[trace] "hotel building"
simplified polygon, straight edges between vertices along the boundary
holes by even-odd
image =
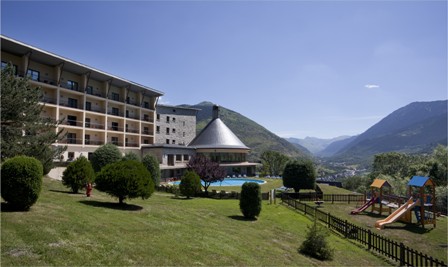
[[[74,159],[81,155],[88,156],[100,146],[109,143],[116,144],[123,153],[134,152],[140,155],[142,145],[155,144],[155,130],[156,106],[158,99],[163,93],[156,90],[101,71],[62,57],[1,35],[1,60],[2,68],[9,63],[13,64],[16,74],[21,77],[28,76],[32,85],[41,90],[43,95],[42,101],[45,105],[42,115],[62,121],[57,130],[63,129],[65,135],[64,139],[53,145],[61,145],[68,147],[63,156],[64,161]]]

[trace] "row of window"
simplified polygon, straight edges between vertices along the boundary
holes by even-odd
[[[82,123],[77,122],[77,116],[69,115],[67,117],[67,125],[76,126],[81,126],[82,128]],[[88,128],[93,128],[104,129],[104,125],[97,124],[91,123],[91,118],[85,118],[85,127]],[[119,123],[117,122],[111,122],[111,125],[110,130],[118,131],[123,129],[119,129]],[[125,127],[126,132],[131,132],[138,133],[138,129],[130,128],[128,124],[126,124]],[[151,134],[149,130],[149,127],[143,127],[143,134]]]
[[[67,133],[67,144],[82,144],[82,140],[78,140],[77,138],[77,134],[75,133],[69,133],[71,132]],[[84,137],[84,143],[87,145],[91,144],[96,145],[96,142],[91,142],[91,139],[89,134],[85,134]],[[111,137],[111,143],[115,145],[120,145],[118,137]],[[139,144],[129,142],[127,137],[126,139],[125,137],[125,146],[130,146],[137,145]],[[143,140],[143,144],[149,144],[149,140],[145,139]]]

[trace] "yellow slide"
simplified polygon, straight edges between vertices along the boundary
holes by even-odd
[[[391,214],[386,218],[381,220],[379,220],[375,223],[375,227],[379,230],[383,229],[385,224],[389,224],[394,222],[404,215],[407,212],[420,202],[418,200],[414,202],[412,196],[408,201]]]

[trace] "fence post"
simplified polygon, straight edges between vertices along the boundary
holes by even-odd
[[[346,219],[344,225],[345,226],[344,231],[344,235],[346,239],[348,235],[348,225],[347,227],[348,222]]]
[[[371,248],[372,234],[371,230],[369,228],[368,231],[368,247],[369,251]]]
[[[400,243],[400,257],[399,262],[400,260],[400,266],[405,266],[405,253],[404,244],[402,243]]]
[[[327,213],[327,227],[330,228],[330,213]]]
[[[350,204],[351,195],[348,195],[348,204]]]
[[[332,205],[334,202],[334,194],[332,194]]]

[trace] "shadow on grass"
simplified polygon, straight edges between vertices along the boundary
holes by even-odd
[[[180,197],[172,196],[171,199],[180,200],[193,200],[193,198],[192,197],[188,198],[184,197]]]
[[[234,220],[245,221],[257,221],[257,219],[255,218],[247,218],[243,216],[239,215],[232,215],[227,217],[230,218]]]
[[[51,189],[48,191],[59,193],[71,194],[75,195],[80,194],[84,194],[80,192],[76,193],[71,192],[73,191],[69,191],[57,190]]]
[[[108,202],[104,202],[89,200],[81,200],[80,203],[90,206],[95,207],[107,208],[111,209],[120,210],[134,211],[138,211],[143,209],[143,207],[136,205],[132,204],[128,204],[124,203],[124,204]]]
[[[424,226],[429,228],[424,228],[420,225],[414,224],[410,224],[410,223],[403,226],[395,225],[386,225],[385,227],[389,229],[402,229],[413,233],[420,234],[424,234],[428,233],[433,230],[433,229],[432,225],[431,225]]]
[[[15,207],[6,202],[1,202],[1,206],[0,208],[2,213],[5,212],[26,212],[30,210],[24,210],[18,209]]]

